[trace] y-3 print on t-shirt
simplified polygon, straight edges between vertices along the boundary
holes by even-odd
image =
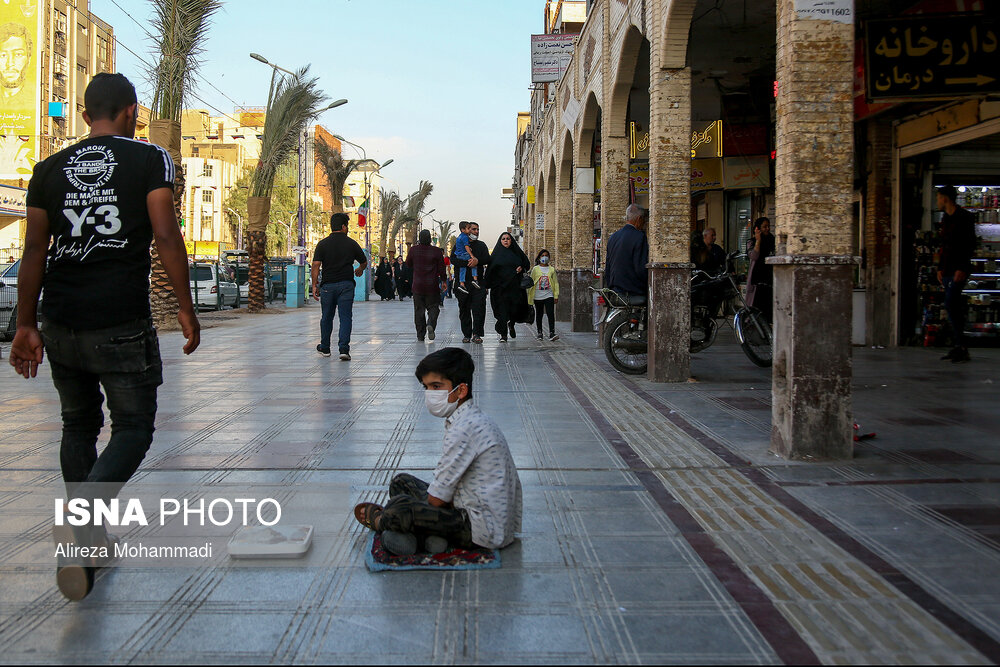
[[[27,206],[46,209],[52,238],[44,281],[43,316],[52,321],[76,329],[96,329],[150,316],[149,295],[150,249],[152,230],[147,208],[147,195],[155,189],[173,187],[174,165],[168,154],[158,146],[122,137],[104,136],[84,140],[52,156],[36,165],[27,193]]]

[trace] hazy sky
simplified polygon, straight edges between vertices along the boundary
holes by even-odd
[[[368,156],[381,162],[393,158],[383,176],[404,196],[414,190],[421,179],[433,182],[434,190],[425,207],[435,219],[477,220],[483,228],[482,238],[491,246],[509,223],[512,201],[500,198],[501,189],[511,185],[517,111],[529,109],[529,34],[541,32],[544,0],[285,0],[229,0],[215,18],[207,43],[199,79],[212,82],[219,90],[201,82],[195,93],[208,104],[192,99],[191,108],[212,106],[231,114],[235,105],[265,106],[271,68],[248,57],[252,50],[290,71],[308,63],[331,99],[348,98],[348,104],[323,114],[318,121],[329,130],[365,147]],[[152,93],[143,64],[127,48],[152,61],[152,45],[146,33],[125,12],[147,27],[150,4],[134,0],[91,0],[91,11],[113,26],[120,44],[117,54],[117,68],[137,85],[140,101],[148,106]],[[345,145],[345,155],[352,157],[353,148]]]

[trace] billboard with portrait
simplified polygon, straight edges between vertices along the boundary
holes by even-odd
[[[0,3],[0,179],[28,179],[39,156],[39,131],[40,27],[39,0],[10,0]]]

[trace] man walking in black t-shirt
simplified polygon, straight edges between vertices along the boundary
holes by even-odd
[[[321,341],[316,348],[321,355],[330,356],[333,316],[339,309],[339,358],[343,361],[350,361],[350,340],[352,329],[352,314],[355,286],[354,276],[362,276],[368,260],[359,244],[348,236],[349,216],[345,213],[334,213],[331,217],[331,234],[319,242],[315,249],[311,269],[313,299],[321,301]],[[353,265],[355,261],[360,265],[355,269]]]
[[[111,500],[138,468],[153,439],[157,389],[162,382],[162,366],[149,303],[150,243],[154,240],[180,306],[178,319],[186,340],[183,350],[189,355],[200,343],[200,329],[190,294],[186,254],[173,206],[174,165],[168,154],[160,147],[133,140],[137,109],[136,91],[123,75],[99,73],[86,89],[84,119],[92,129],[89,137],[37,164],[28,188],[25,245],[20,268],[17,329],[9,361],[24,378],[34,377],[47,352],[53,381],[60,397],[63,423],[60,460],[69,498]],[[60,589],[69,599],[80,600],[92,589],[95,561],[62,561],[56,576]],[[76,545],[108,548],[109,539],[102,526],[88,526],[73,530]],[[112,424],[110,441],[98,457],[96,443],[103,424],[102,404],[106,396]],[[37,327],[37,301],[44,286],[41,332]]]

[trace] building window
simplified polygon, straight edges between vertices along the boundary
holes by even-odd
[[[208,212],[203,212],[201,219],[201,240],[214,240],[213,231],[213,214]]]
[[[98,59],[102,66],[108,64],[110,60],[109,55],[110,51],[109,44],[109,40],[99,36],[97,41]]]
[[[213,197],[214,193],[211,189],[204,189],[202,192],[202,199],[203,203],[207,203],[210,204],[214,201]]]
[[[213,165],[207,162],[205,162],[203,166],[202,175],[204,177],[212,177],[213,173]]]

